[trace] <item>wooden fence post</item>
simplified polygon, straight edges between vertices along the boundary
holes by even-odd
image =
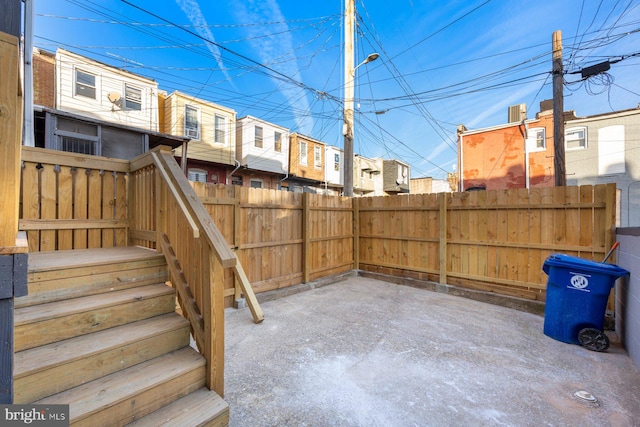
[[[447,251],[447,193],[438,193],[439,201],[439,230],[440,234],[439,245],[439,284],[447,284],[447,257],[446,259]]]
[[[310,280],[311,260],[310,258],[311,252],[309,248],[310,242],[311,227],[309,223],[310,219],[309,198],[308,193],[303,193],[303,202],[302,225],[302,234],[303,238],[302,251],[302,261],[303,283],[308,283]]]
[[[353,226],[353,270],[359,270],[359,251],[360,227],[359,202],[359,198],[351,198],[352,204]]]

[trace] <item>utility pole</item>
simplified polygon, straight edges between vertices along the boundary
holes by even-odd
[[[354,159],[353,142],[354,134],[353,130],[354,116],[354,50],[355,0],[345,0],[344,33],[345,33],[344,44],[344,104],[343,111],[344,159],[344,196],[353,197],[353,163]]]
[[[565,150],[564,133],[564,116],[563,93],[563,75],[562,52],[562,34],[560,30],[553,32],[552,42],[553,60],[552,58],[553,90],[553,110],[554,130],[553,134],[554,140],[554,164],[555,186],[566,186]]]

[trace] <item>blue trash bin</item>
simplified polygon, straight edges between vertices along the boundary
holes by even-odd
[[[609,347],[609,339],[601,332],[607,303],[610,291],[618,277],[629,275],[628,271],[616,265],[592,261],[562,254],[554,254],[547,258],[543,266],[543,271],[548,274],[547,291],[544,322],[544,334],[550,337],[563,342],[583,345],[591,350],[602,351]]]

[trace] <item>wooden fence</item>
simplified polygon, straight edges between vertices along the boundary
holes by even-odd
[[[236,250],[236,254],[244,267],[254,290],[260,292],[286,287],[351,270],[354,266],[353,249],[353,201],[348,198],[323,196],[306,193],[297,193],[201,183],[192,183],[193,187],[230,246]]]
[[[359,223],[359,267],[364,270],[375,271],[451,284],[529,299],[544,300],[547,276],[541,271],[544,260],[552,253],[564,253],[594,260],[602,260],[613,243],[615,220],[615,184],[594,186],[545,188],[470,192],[433,195],[415,195],[358,199]]]
[[[21,214],[18,228],[27,232],[29,252],[124,246],[128,245],[128,223],[127,196],[129,161],[110,159],[93,156],[81,156],[59,151],[22,147]]]
[[[231,247],[235,248],[257,293],[306,282],[354,268],[455,285],[544,302],[547,276],[541,271],[544,260],[552,253],[564,253],[600,261],[613,243],[615,216],[615,184],[592,186],[526,189],[363,198],[353,199],[199,183],[191,183]]]
[[[600,261],[613,243],[616,205],[615,184],[592,186],[548,188],[363,198],[347,198],[199,183],[190,183],[229,247],[234,250],[254,290],[260,292],[286,287],[357,269],[450,284],[540,301],[545,299],[546,277],[541,267],[549,254],[560,252]],[[130,244],[156,247],[158,229],[181,230],[182,223],[158,227],[164,211],[153,212],[136,200],[177,212],[181,204],[165,205],[166,190],[156,186],[157,172],[153,163],[128,162],[24,147],[23,152],[23,173],[20,229],[28,231],[29,251],[119,246]],[[227,268],[223,275],[225,306],[231,306],[240,293],[232,270]]]

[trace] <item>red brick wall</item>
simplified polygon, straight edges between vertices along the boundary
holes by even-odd
[[[483,186],[488,190],[512,188],[526,188],[524,132],[524,126],[520,124],[513,124],[512,126],[475,133],[462,136],[462,168],[464,190],[473,187]],[[545,127],[546,131],[546,149],[542,151],[529,153],[529,188],[554,186],[553,147],[553,115],[548,115],[528,124],[529,128]]]
[[[51,108],[55,108],[55,57],[49,53],[39,53],[33,52],[33,59],[34,97],[34,104]]]

